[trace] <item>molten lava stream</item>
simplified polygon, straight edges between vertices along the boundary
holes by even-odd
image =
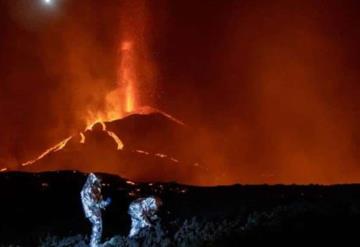
[[[34,159],[21,164],[21,166],[25,167],[26,166],[30,165],[41,159],[50,153],[55,152],[57,152],[61,150],[66,146],[67,142],[71,140],[72,138],[72,136],[71,136],[66,139],[62,141],[54,146],[48,149],[43,153],[36,158]]]

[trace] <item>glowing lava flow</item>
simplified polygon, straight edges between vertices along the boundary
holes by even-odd
[[[73,137],[72,135],[64,140],[52,147],[48,149],[36,158],[34,159],[21,164],[24,167],[33,164],[47,155],[51,153],[57,152],[63,149],[66,145]],[[112,138],[116,144],[117,146],[117,150],[122,150],[124,146],[123,142],[120,139],[115,133],[106,129],[106,124],[103,122],[97,122],[88,126],[86,129],[91,131],[94,125],[98,123],[102,125],[102,131],[106,132],[106,134]],[[81,132],[80,133],[80,143],[85,145],[86,139],[85,135]],[[0,172],[4,172],[7,171],[7,168],[2,168],[4,169],[0,169]]]
[[[179,160],[176,159],[172,157],[162,153],[158,153],[152,154],[146,151],[142,150],[135,150],[135,152],[140,154],[147,155],[154,155],[152,156],[158,157],[162,159],[166,159],[170,160],[175,163],[179,163]]]
[[[117,146],[117,150],[122,150],[124,146],[124,145],[120,139],[114,132],[110,131],[106,131],[109,136],[112,137],[115,142],[116,142]]]
[[[100,120],[98,120],[94,122],[93,123],[88,125],[86,128],[86,130],[93,130],[93,128],[96,124],[100,124],[102,127],[102,131],[106,131],[106,126],[104,122]]]
[[[122,150],[124,146],[123,142],[120,139],[114,132],[107,130],[106,124],[102,121],[98,121],[90,125],[85,129],[88,130],[93,130],[93,128],[96,124],[100,124],[102,127],[102,131],[106,132],[108,136],[110,136],[114,141],[117,145],[117,150]],[[85,137],[84,135],[84,139],[85,141]]]
[[[149,114],[155,113],[159,113],[163,115],[173,121],[181,125],[187,125],[184,122],[169,114],[161,110],[157,109],[153,107],[147,106],[141,106],[143,107],[138,107],[136,110],[136,114],[148,115]]]
[[[67,142],[71,140],[72,138],[72,136],[71,136],[66,139],[62,141],[54,146],[48,149],[43,153],[36,158],[32,160],[26,162],[20,165],[23,166],[27,166],[32,164],[41,159],[50,153],[55,152],[57,152],[61,150],[66,146]]]
[[[86,139],[85,135],[81,132],[80,134],[81,140],[80,138],[80,143],[85,144]]]

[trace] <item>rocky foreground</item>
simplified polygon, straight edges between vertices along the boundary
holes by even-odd
[[[311,243],[318,241],[322,243],[341,240],[343,247],[348,242],[357,242],[360,225],[360,185],[320,186],[315,185],[307,186],[243,186],[239,185],[219,187],[196,187],[180,185],[175,183],[134,183],[115,176],[102,174],[105,197],[110,196],[114,201],[104,213],[104,228],[103,241],[105,247],[122,246],[236,246],[260,243],[271,243],[292,245],[300,242]],[[87,174],[66,171],[46,173],[0,173],[0,246],[87,246],[90,230],[90,225],[83,215],[79,194]],[[151,229],[141,232],[137,239],[127,238],[130,227],[130,218],[127,213],[128,204],[136,198],[149,195],[157,195],[163,200],[164,204],[160,212],[160,219]]]

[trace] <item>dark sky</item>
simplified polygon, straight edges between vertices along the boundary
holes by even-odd
[[[101,108],[106,94],[115,88],[118,45],[123,36],[130,34],[141,40],[144,64],[151,64],[155,72],[151,82],[140,74],[143,103],[158,107],[193,126],[210,144],[209,158],[217,169],[223,173],[224,181],[255,182],[302,182],[328,183],[360,181],[359,131],[360,75],[360,22],[358,1],[306,0],[291,1],[221,0],[194,1],[180,0],[132,1],[54,0],[55,6],[44,6],[40,0],[0,1],[0,115],[0,162],[16,165],[84,126],[84,112],[94,108]],[[141,8],[137,7],[139,2],[144,2]]]

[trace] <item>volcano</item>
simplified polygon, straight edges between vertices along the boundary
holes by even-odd
[[[143,114],[132,114],[120,119],[108,122],[98,122],[89,127],[84,131],[69,137],[53,147],[45,151],[36,159],[23,163],[21,170],[33,172],[67,170],[78,170],[86,172],[99,172],[115,174],[137,181],[159,181],[166,182],[175,181],[188,184],[192,183],[196,177],[203,176],[207,171],[198,164],[202,154],[193,148],[198,142],[195,131],[181,122],[164,113],[158,112]]]

